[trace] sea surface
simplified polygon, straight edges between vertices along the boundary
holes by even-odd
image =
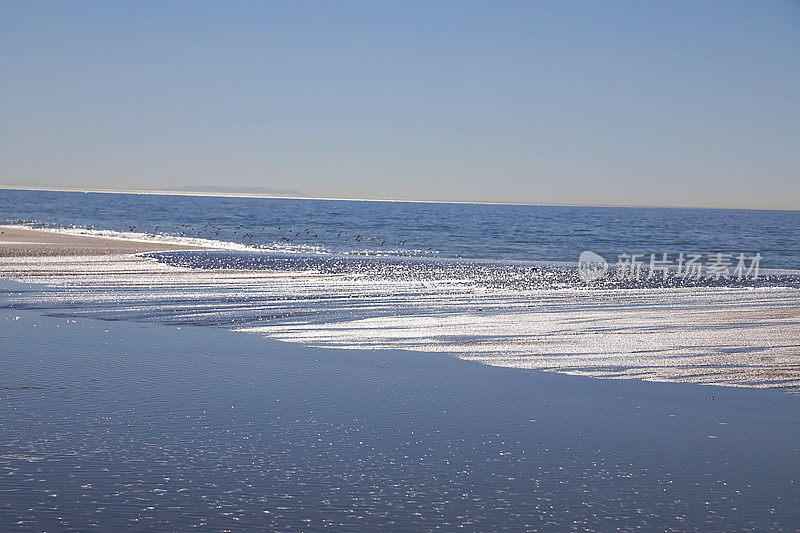
[[[0,190],[0,221],[54,227],[72,227],[209,239],[290,252],[304,251],[329,254],[438,257],[504,261],[576,262],[581,251],[592,250],[614,262],[619,254],[679,253],[684,252],[746,254],[761,252],[764,268],[800,269],[800,211],[788,211],[513,205],[196,196]]]
[[[427,203],[0,190],[0,222],[64,232],[173,243],[195,244],[207,249],[143,254],[138,257],[48,258],[0,260],[0,275],[41,286],[11,295],[10,306],[20,309],[40,309],[51,315],[157,322],[173,325],[222,327],[311,346],[338,348],[398,349],[449,354],[495,366],[536,369],[605,378],[626,378],[800,390],[800,212]],[[606,259],[606,271],[597,279],[582,278],[577,260],[588,249]],[[680,270],[684,258],[699,257],[697,276]],[[624,258],[638,257],[640,269],[627,268]],[[665,261],[663,270],[649,269],[651,261]]]

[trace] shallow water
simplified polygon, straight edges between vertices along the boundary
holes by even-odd
[[[351,529],[430,530],[436,528],[582,530],[790,530],[800,522],[800,446],[796,430],[800,406],[796,397],[775,392],[625,381],[606,381],[478,365],[435,354],[310,349],[215,329],[49,317],[30,311],[0,310],[0,342],[4,353],[0,445],[0,529],[21,529],[152,527],[168,531],[204,525],[213,529]],[[27,287],[6,283],[6,291],[15,293]]]
[[[774,276],[753,282],[671,285],[656,281],[631,285],[615,283],[585,287],[570,268],[421,259],[359,259],[250,252],[196,251],[147,254],[142,258],[120,256],[0,259],[0,275],[24,281],[47,284],[46,288],[17,293],[8,299],[14,309],[39,309],[53,316],[94,317],[109,320],[152,321],[174,325],[217,326],[312,346],[343,348],[396,349],[446,353],[496,366],[541,369],[603,378],[618,377],[663,381],[688,381],[709,384],[800,389],[800,289],[792,276]]]

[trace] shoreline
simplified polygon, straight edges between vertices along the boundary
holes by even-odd
[[[214,248],[185,244],[131,239],[120,237],[102,236],[86,234],[78,235],[36,228],[27,228],[22,226],[2,225],[0,229],[0,258],[17,257],[54,257],[116,255],[130,255],[148,252],[180,250],[198,250]]]
[[[214,247],[61,233],[56,231],[2,227],[0,232],[0,277],[41,284],[44,288],[9,299],[15,308],[44,309],[51,313],[109,319],[214,326],[309,346],[345,349],[404,349],[427,354],[441,353],[494,366],[582,375],[597,378],[623,378],[653,382],[690,382],[739,387],[800,390],[800,361],[796,340],[800,327],[800,290],[780,288],[753,289],[711,288],[684,291],[611,289],[583,292],[475,292],[471,287],[421,282],[375,282],[353,275],[307,270],[237,269],[230,266],[206,269],[136,255],[157,250],[208,250]]]

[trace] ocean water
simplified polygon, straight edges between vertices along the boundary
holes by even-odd
[[[0,263],[0,275],[42,286],[10,295],[10,305],[55,315],[221,327],[311,346],[442,352],[492,365],[553,371],[598,377],[800,389],[800,285],[798,281],[800,212],[492,205],[136,195],[1,190],[0,220],[66,232],[150,240],[198,244],[208,249],[144,254],[137,257],[3,259]],[[642,277],[617,279],[612,266],[607,276],[589,283],[581,279],[575,262],[583,250],[594,250],[613,264],[620,254],[670,254],[760,255],[760,276]]]
[[[592,250],[612,261],[621,253],[762,253],[764,267],[800,269],[800,211],[752,211],[738,210],[543,206],[222,197],[0,190],[0,221],[142,233],[211,239],[287,251],[394,256],[428,256],[506,261],[576,262],[581,251]]]

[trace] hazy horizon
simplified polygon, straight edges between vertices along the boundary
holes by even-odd
[[[205,187],[169,188],[159,188],[67,187],[32,185],[0,184],[0,190],[69,192],[76,193],[118,194],[144,195],[230,197],[232,198],[245,197],[277,199],[321,200],[367,202],[423,203],[508,205],[555,207],[592,207],[666,209],[700,209],[747,211],[800,211],[800,209],[785,208],[735,207],[712,207],[701,205],[659,205],[637,204],[563,203],[512,201],[457,200],[435,199],[380,198],[317,196],[309,195],[299,191],[281,191],[258,187],[251,188],[236,187],[229,190],[222,187],[207,191]],[[255,189],[265,189],[260,191]]]
[[[293,192],[307,197],[545,204],[800,209],[800,15],[797,2],[560,3],[299,3],[127,2],[111,4],[0,2],[0,67],[3,71],[0,182],[7,186],[121,190],[264,189]]]

